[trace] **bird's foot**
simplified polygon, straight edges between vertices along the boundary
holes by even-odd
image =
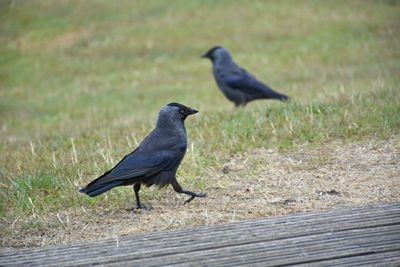
[[[188,199],[184,202],[184,206],[187,203],[191,202],[195,197],[203,198],[207,196],[207,193],[205,192],[201,192],[199,193],[193,193],[193,195]]]
[[[134,213],[139,213],[143,211],[149,211],[153,209],[153,207],[152,206],[148,206],[141,204],[140,206],[128,209],[125,210],[130,211]]]
[[[139,206],[135,209],[138,210],[149,211],[153,209],[153,207],[151,206],[147,206],[142,204],[142,205]]]

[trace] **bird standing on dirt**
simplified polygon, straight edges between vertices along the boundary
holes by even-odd
[[[244,106],[249,102],[258,99],[277,99],[283,101],[288,100],[288,96],[278,93],[263,83],[259,81],[252,75],[245,70],[239,67],[233,60],[228,50],[223,47],[215,46],[202,55],[202,57],[211,59],[213,66],[213,73],[218,86],[225,96],[237,106]]]
[[[123,158],[116,166],[99,177],[80,190],[80,192],[84,193],[91,197],[99,195],[117,186],[133,185],[138,209],[147,208],[140,203],[139,191],[142,184],[148,186],[157,185],[161,187],[171,184],[173,188],[176,192],[186,194],[192,196],[184,203],[188,203],[196,197],[205,197],[207,193],[197,193],[185,190],[180,186],[176,179],[176,172],[185,154],[187,147],[187,136],[184,122],[187,116],[197,113],[198,111],[190,108],[178,103],[171,103],[160,110],[157,122],[156,127],[142,142],[138,148]]]

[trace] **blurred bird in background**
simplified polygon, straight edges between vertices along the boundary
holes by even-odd
[[[176,172],[185,154],[187,147],[187,136],[184,122],[187,117],[198,112],[198,111],[178,103],[171,103],[160,110],[157,122],[156,127],[142,142],[137,149],[124,157],[116,166],[99,177],[80,190],[80,192],[84,193],[91,197],[99,195],[115,187],[120,186],[132,185],[135,195],[138,209],[147,208],[140,202],[139,192],[142,184],[148,186],[157,185],[161,187],[171,184],[173,188],[176,192],[186,194],[191,197],[184,202],[188,203],[196,197],[205,197],[207,193],[197,193],[183,189],[176,180]]]
[[[223,47],[215,46],[202,55],[203,58],[208,58],[212,61],[213,67],[213,72],[217,85],[224,94],[230,101],[234,102],[235,106],[245,106],[248,102],[259,99],[275,99],[285,101],[289,99],[286,95],[278,93],[265,84],[259,81],[251,74],[237,65],[233,60],[228,50]]]

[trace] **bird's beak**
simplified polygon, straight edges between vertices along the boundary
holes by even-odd
[[[198,113],[198,111],[194,109],[191,109],[191,107],[188,111],[188,115],[190,115]]]
[[[209,52],[208,54],[209,51],[206,52],[201,55],[201,58],[209,58]]]

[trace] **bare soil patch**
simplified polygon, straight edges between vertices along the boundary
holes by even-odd
[[[342,207],[359,206],[375,203],[400,201],[400,167],[399,163],[400,151],[400,138],[394,137],[388,140],[356,144],[331,143],[316,149],[310,150],[304,147],[294,152],[280,153],[274,150],[258,149],[240,156],[236,155],[227,156],[225,165],[216,170],[210,170],[210,177],[207,181],[208,198],[194,200],[188,205],[182,205],[187,196],[178,195],[169,188],[162,190],[160,198],[149,200],[154,210],[134,213],[126,210],[107,207],[72,209],[66,209],[55,214],[49,214],[44,217],[17,218],[14,222],[2,221],[2,248],[40,246],[67,243],[79,240],[90,240],[111,237],[142,234],[148,232],[183,228],[201,225],[218,224],[248,219],[282,215]],[[127,196],[126,208],[133,204],[133,194]]]

